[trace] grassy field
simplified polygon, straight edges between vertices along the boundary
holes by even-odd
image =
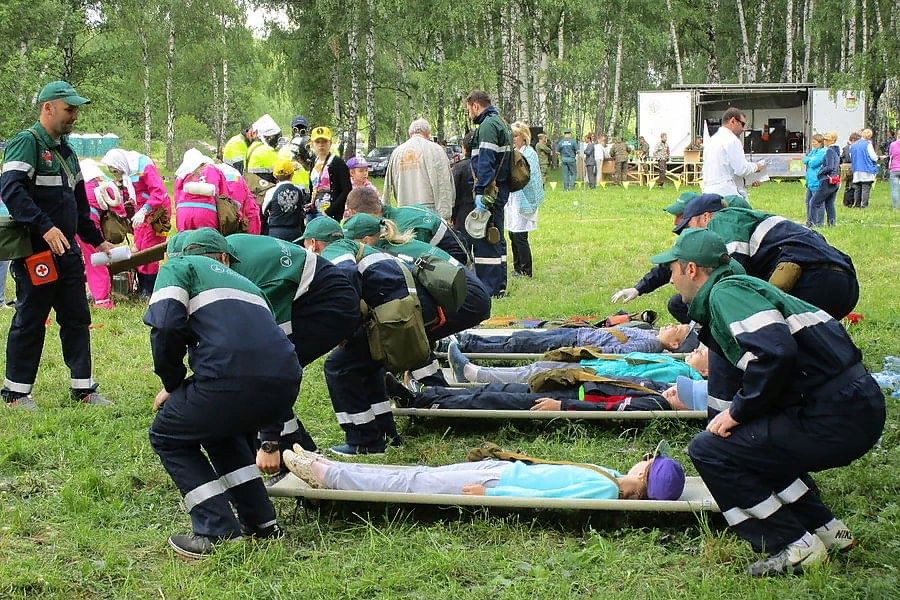
[[[818,476],[824,497],[862,542],[857,549],[802,577],[756,581],[742,573],[754,556],[748,546],[726,531],[720,518],[542,512],[524,514],[453,509],[409,510],[371,506],[298,508],[289,499],[275,502],[288,537],[280,541],[229,544],[208,560],[188,563],[175,558],[165,544],[166,535],[189,531],[189,518],[178,509],[179,496],[148,443],[146,431],[153,415],[149,406],[160,384],[153,372],[142,306],[124,301],[113,312],[93,311],[94,374],[116,406],[106,409],[71,405],[67,400],[68,375],[60,353],[57,323],[51,323],[35,392],[40,412],[0,411],[0,598],[342,598],[479,599],[532,598],[900,598],[900,409],[889,399],[889,418],[881,443],[855,465]],[[670,216],[659,210],[676,195],[672,188],[648,191],[634,188],[549,193],[534,240],[535,279],[511,279],[509,297],[494,303],[493,314],[535,318],[609,314],[615,309],[607,300],[616,289],[632,285],[650,266],[646,257],[672,244]],[[462,426],[446,422],[414,425],[400,421],[407,446],[391,450],[382,462],[440,464],[464,459],[465,450],[486,440],[548,458],[592,461],[624,469],[665,436],[681,458],[698,425],[657,422],[645,426],[568,423]],[[891,211],[886,183],[877,183],[867,211],[838,210],[839,226],[824,232],[830,242],[853,256],[863,290],[857,310],[866,318],[850,329],[870,369],[879,370],[884,354],[900,354],[900,300],[896,254],[900,244],[900,213]],[[326,447],[343,440],[326,392],[320,360],[306,371],[297,411],[319,444]],[[802,220],[804,188],[798,183],[769,183],[751,193],[755,207]],[[664,310],[670,288],[634,301],[628,308]],[[5,333],[13,311],[1,310],[0,329]]]

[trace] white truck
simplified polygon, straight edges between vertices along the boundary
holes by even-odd
[[[722,114],[732,105],[740,109],[748,116],[744,142],[745,152],[750,160],[767,159],[769,176],[788,178],[802,177],[806,172],[801,159],[810,146],[812,134],[837,131],[839,145],[844,146],[851,131],[860,131],[865,125],[864,93],[851,91],[833,91],[807,83],[773,83],[769,84],[721,84],[677,85],[667,91],[643,91],[638,93],[637,130],[648,142],[652,151],[661,133],[666,133],[672,156],[683,157],[685,150],[694,138],[703,139],[715,133],[720,124]]]

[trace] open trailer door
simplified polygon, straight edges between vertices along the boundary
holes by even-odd
[[[811,128],[813,134],[831,131],[837,132],[837,143],[842,146],[846,143],[850,133],[854,131],[859,131],[865,127],[865,108],[863,92],[840,91],[832,92],[826,89],[816,89],[812,91],[811,110]]]
[[[672,156],[683,156],[685,148],[690,144],[692,137],[692,91],[647,91],[638,93],[638,134],[644,136],[652,151],[659,140],[661,133],[666,133],[670,150]]]

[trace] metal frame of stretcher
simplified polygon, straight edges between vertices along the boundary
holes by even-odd
[[[699,477],[687,477],[684,492],[678,500],[671,501],[611,499],[596,500],[590,499],[571,499],[452,495],[448,494],[418,494],[391,492],[375,492],[314,489],[291,473],[278,482],[266,489],[271,497],[293,497],[309,500],[358,502],[423,505],[489,507],[520,509],[587,510],[654,512],[720,512],[717,504]]]
[[[409,408],[392,407],[392,415],[415,418],[455,418],[478,419],[522,419],[541,420],[564,419],[602,420],[615,421],[648,420],[663,418],[692,420],[708,418],[707,411],[682,410],[636,411],[589,411],[585,410],[573,411],[492,410],[474,409]]]

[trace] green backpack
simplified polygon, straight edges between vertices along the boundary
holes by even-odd
[[[423,254],[414,260],[411,268],[413,276],[426,290],[442,308],[449,312],[457,312],[463,305],[467,295],[467,283],[465,273],[465,268],[460,265],[455,265],[433,254]],[[399,258],[397,254],[383,248],[378,250]]]

